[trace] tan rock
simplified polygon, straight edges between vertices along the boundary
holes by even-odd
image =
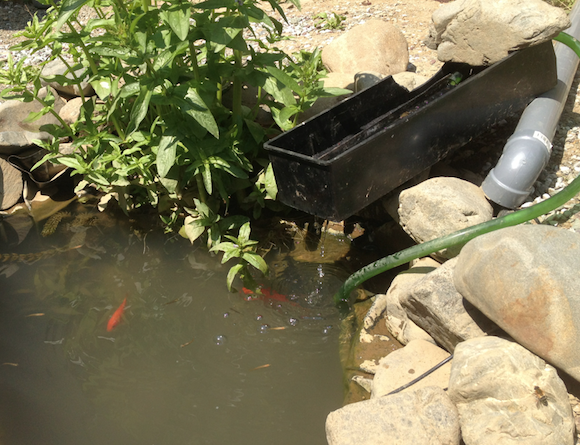
[[[322,61],[329,71],[354,74],[363,71],[374,71],[385,75],[389,75],[405,71],[409,62],[408,46],[405,38],[401,31],[393,25],[378,19],[374,19],[353,28],[336,39],[324,48],[322,52]]]

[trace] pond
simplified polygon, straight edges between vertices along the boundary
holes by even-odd
[[[0,304],[0,441],[3,445],[32,444],[144,444],[167,445],[194,444],[326,444],[324,425],[327,414],[343,404],[343,383],[338,351],[340,316],[332,304],[332,296],[346,275],[330,259],[306,264],[273,249],[268,256],[272,271],[272,281],[264,284],[265,296],[228,292],[224,282],[228,267],[220,265],[218,258],[176,236],[141,232],[97,212],[65,216],[54,234],[44,238],[32,233],[18,249],[24,253],[66,247],[51,257],[3,270]],[[120,324],[107,332],[107,322],[125,297],[127,302]],[[346,244],[345,238],[328,236],[326,251],[332,250],[331,243]]]

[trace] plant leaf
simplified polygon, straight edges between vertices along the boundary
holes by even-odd
[[[132,108],[130,121],[128,127],[128,133],[132,133],[133,131],[137,130],[139,126],[144,119],[147,114],[151,97],[153,92],[152,89],[142,85],[140,89],[140,92]]]
[[[268,267],[266,263],[262,257],[256,253],[244,252],[242,255],[242,259],[246,261],[254,267],[259,270],[265,275],[268,271]]]
[[[168,10],[160,12],[160,16],[170,27],[175,34],[181,41],[185,41],[188,35],[190,27],[190,23],[189,21],[191,13],[191,4],[184,2],[178,5],[172,5]]]
[[[236,290],[233,287],[233,283],[235,279],[239,272],[243,269],[244,265],[240,263],[235,265],[231,267],[227,275],[226,282],[228,289],[231,292]]]
[[[158,173],[161,178],[165,178],[167,174],[175,162],[176,154],[176,150],[178,141],[175,136],[164,136],[160,140],[156,161]]]
[[[55,31],[59,31],[60,29],[73,13],[82,7],[86,3],[90,0],[63,0],[60,6],[59,11],[59,16],[57,22],[55,26]]]

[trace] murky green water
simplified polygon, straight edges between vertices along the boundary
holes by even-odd
[[[225,286],[226,269],[201,249],[195,251],[183,240],[151,235],[139,237],[120,227],[98,227],[83,227],[82,247],[21,267],[11,277],[0,276],[0,441],[1,445],[38,444],[141,444],[169,445],[192,444],[301,444],[325,444],[324,424],[327,413],[341,406],[343,386],[338,354],[339,315],[331,304],[332,294],[341,283],[331,262],[310,265],[280,257],[274,260],[285,265],[277,269],[273,282],[287,298],[248,300],[243,293],[229,294]],[[35,250],[74,243],[74,226],[60,225],[60,234],[21,247]],[[126,296],[127,302],[124,319],[112,332],[106,330],[108,319]]]

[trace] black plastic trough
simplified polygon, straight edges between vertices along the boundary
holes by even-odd
[[[554,87],[557,81],[556,64],[552,43],[547,42],[514,53],[490,67],[475,67],[464,64],[446,63],[439,72],[424,85],[410,92],[399,86],[389,77],[266,143],[264,147],[269,153],[278,187],[278,199],[287,205],[325,219],[340,221],[355,213],[445,157],[451,151],[465,144],[510,114],[520,111],[536,96]],[[456,85],[457,73],[464,79]]]

